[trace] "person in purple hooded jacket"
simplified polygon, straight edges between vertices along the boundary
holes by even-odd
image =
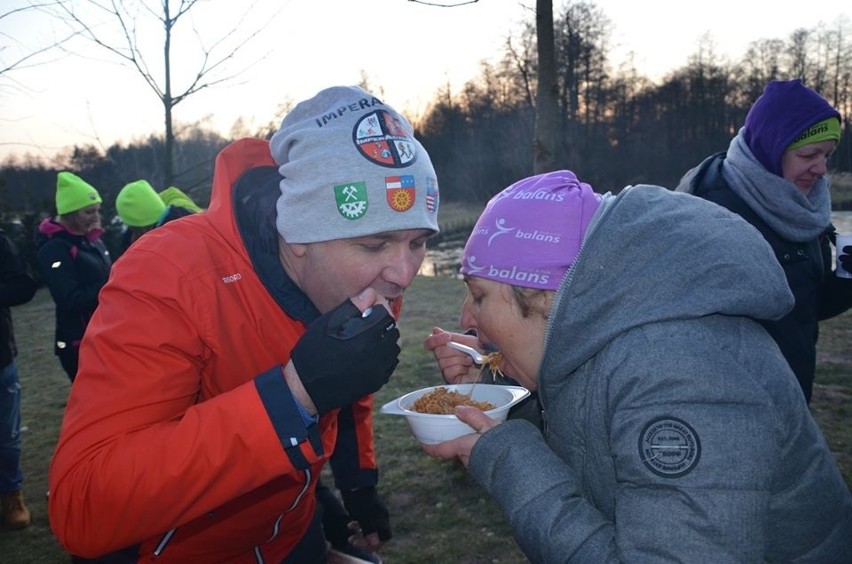
[[[797,80],[771,81],[749,110],[744,125],[730,143],[727,151],[713,154],[683,176],[677,189],[714,202],[740,215],[761,232],[773,249],[795,298],[794,309],[780,319],[760,321],[778,345],[800,384],[806,400],[810,402],[815,375],[818,322],[841,314],[852,306],[852,279],[838,278],[832,270],[831,245],[835,243],[835,229],[831,222],[828,162],[841,138],[841,115],[822,96]],[[844,265],[847,260],[852,268],[852,246],[836,249]]]
[[[65,170],[57,175],[56,205],[57,217],[44,219],[37,229],[37,258],[40,271],[56,305],[56,321],[54,351],[70,380],[74,381],[78,365],[79,346],[88,323],[98,304],[98,293],[108,278],[112,262],[109,252],[101,239],[102,233],[99,210],[102,198],[96,189],[81,178]]]

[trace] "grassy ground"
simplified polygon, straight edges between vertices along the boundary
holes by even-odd
[[[832,174],[831,181],[831,194],[833,209],[838,210],[852,210],[852,173]]]
[[[381,488],[392,514],[395,537],[382,553],[387,564],[430,562],[456,562],[473,564],[525,562],[493,502],[473,483],[456,463],[433,460],[423,454],[400,417],[377,414],[375,420],[378,454],[382,471]],[[0,561],[8,564],[65,562],[69,561],[51,534],[46,513],[47,468],[58,433],[69,384],[52,352],[53,305],[47,292],[41,289],[32,303],[12,309],[21,353],[18,360],[24,395],[23,420],[28,429],[24,436],[25,496],[35,518],[32,527],[18,532],[0,531]],[[417,278],[408,295],[401,323],[403,346],[400,365],[390,383],[377,394],[376,407],[414,388],[440,383],[432,356],[422,348],[422,340],[435,324],[450,329],[457,329],[457,317],[463,294],[463,284],[450,278]],[[822,325],[818,372],[812,410],[838,460],[848,484],[852,485],[852,393],[852,311]]]

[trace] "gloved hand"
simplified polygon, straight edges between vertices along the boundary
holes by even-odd
[[[847,245],[842,248],[840,256],[839,255],[838,260],[841,264],[846,272],[852,272],[852,246]]]
[[[376,391],[386,383],[397,365],[400,348],[398,344],[399,332],[394,319],[385,307],[376,304],[366,319],[350,299],[316,319],[297,343],[291,354],[293,364],[304,387],[320,414],[352,403],[364,396]]]
[[[392,536],[387,508],[374,487],[372,486],[349,491],[342,491],[341,494],[345,508],[358,523],[364,537],[377,532],[380,542],[388,541]]]

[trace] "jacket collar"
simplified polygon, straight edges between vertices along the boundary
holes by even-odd
[[[238,230],[255,271],[270,294],[287,315],[307,325],[319,316],[319,312],[307,296],[285,272],[280,262],[278,254],[278,233],[276,227],[276,206],[280,190],[279,185],[281,178],[275,166],[263,166],[247,170],[237,181],[233,190],[233,209]]]

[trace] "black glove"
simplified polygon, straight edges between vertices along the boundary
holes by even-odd
[[[838,258],[838,260],[841,264],[843,268],[846,272],[852,272],[852,246],[844,246],[840,252],[842,253]]]
[[[291,354],[291,358],[304,387],[320,414],[350,404],[382,387],[386,383],[397,365],[400,348],[398,344],[399,334],[395,321],[385,307],[376,305],[365,319],[350,299],[314,321],[297,343]]]
[[[342,549],[348,546],[349,538],[354,533],[347,525],[353,520],[338,498],[329,488],[318,481],[316,492],[316,497],[323,514],[322,520],[324,533],[327,539],[335,549]]]
[[[358,522],[364,536],[373,533],[378,533],[379,540],[383,542],[388,540],[392,537],[389,520],[389,512],[373,486],[341,492],[344,505],[354,520]]]

